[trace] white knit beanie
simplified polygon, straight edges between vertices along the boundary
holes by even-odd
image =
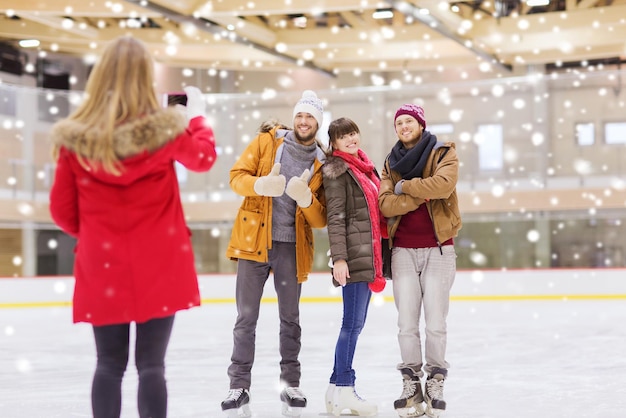
[[[301,98],[295,106],[293,113],[293,120],[298,112],[305,112],[311,114],[316,120],[318,124],[318,128],[322,126],[323,118],[323,104],[321,100],[317,97],[316,93],[311,90],[305,90],[302,94]]]

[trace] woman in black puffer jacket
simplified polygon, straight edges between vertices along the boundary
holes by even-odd
[[[377,414],[377,406],[360,398],[355,391],[355,374],[352,363],[359,334],[364,326],[372,291],[381,292],[385,286],[385,280],[382,274],[381,240],[386,231],[384,219],[379,211],[377,202],[380,180],[373,163],[360,148],[360,132],[358,127],[351,119],[339,118],[329,125],[330,146],[327,158],[322,170],[327,206],[328,230],[333,271],[333,283],[337,286],[342,286],[343,308],[342,324],[335,351],[334,366],[326,396],[327,412],[337,416],[346,408],[360,416],[371,416]]]

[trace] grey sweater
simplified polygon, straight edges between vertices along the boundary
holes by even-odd
[[[299,143],[295,138],[293,131],[286,133],[282,146],[278,149],[275,161],[281,163],[280,174],[284,175],[287,182],[294,176],[300,177],[306,168],[311,169],[317,155],[318,147],[316,142],[309,146],[305,146]],[[296,202],[285,193],[279,197],[273,197],[272,222],[273,227],[272,234],[272,239],[276,241],[285,242],[296,242],[295,229],[295,222]]]

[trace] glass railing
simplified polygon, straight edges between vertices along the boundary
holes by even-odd
[[[596,69],[552,75],[539,75],[487,80],[461,80],[443,84],[416,84],[395,86],[337,88],[316,92],[326,102],[325,127],[332,118],[346,116],[355,120],[361,129],[364,149],[379,167],[396,140],[392,121],[395,110],[404,102],[414,102],[424,105],[428,127],[437,135],[439,140],[455,142],[461,164],[458,188],[460,192],[485,191],[493,192],[606,186],[614,189],[621,187],[624,170],[624,145],[605,145],[603,127],[606,122],[626,121],[624,93],[616,90],[626,71]],[[82,92],[49,90],[0,83],[0,199],[45,201],[53,172],[48,133],[53,123],[69,114],[82,99]],[[181,191],[186,202],[236,200],[228,185],[228,171],[263,121],[274,118],[289,126],[294,104],[300,96],[300,91],[270,94],[211,94],[206,96],[208,118],[214,129],[219,151],[218,162],[210,172],[198,174],[179,170]],[[593,123],[592,145],[579,146],[575,126],[580,123]],[[501,136],[492,138],[479,133],[483,126],[499,126]]]
[[[626,79],[626,70],[590,68],[558,74],[474,80],[459,78],[448,83],[389,82],[384,86],[333,88],[316,92],[325,102],[324,124],[318,135],[323,143],[328,122],[337,117],[350,117],[361,127],[363,148],[380,169],[396,139],[393,124],[394,113],[401,104],[409,102],[422,104],[426,111],[427,129],[436,134],[439,140],[455,142],[460,164],[458,188],[464,225],[455,241],[460,268],[612,267],[626,266],[626,218],[623,214],[625,182],[625,138],[612,138],[608,145],[606,125],[626,122],[626,93],[621,91],[622,79]],[[49,246],[65,239],[48,219],[46,205],[54,171],[48,135],[54,122],[67,116],[84,97],[81,91],[57,91],[0,83],[0,229],[5,244],[0,253],[0,275],[71,274],[71,245]],[[266,92],[255,94],[206,94],[208,119],[215,132],[219,156],[214,168],[206,173],[192,173],[178,167],[181,195],[186,204],[200,203],[208,219],[191,222],[198,272],[232,272],[234,264],[224,259],[224,247],[239,198],[229,189],[229,170],[265,120],[275,119],[290,126],[294,107],[302,92]],[[316,230],[315,269],[325,272],[327,244],[324,230]],[[549,206],[533,207],[534,202],[549,198]],[[219,211],[226,211],[217,223],[209,217]],[[219,202],[231,203],[227,208],[212,204]]]

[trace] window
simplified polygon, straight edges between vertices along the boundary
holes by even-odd
[[[10,88],[2,87],[0,90],[0,114],[11,116],[16,116],[16,91]]]
[[[575,133],[577,144],[580,146],[586,146],[593,145],[595,141],[595,128],[593,123],[577,123],[575,126]]]
[[[433,134],[437,135],[444,134],[450,134],[454,132],[454,125],[452,124],[447,123],[445,124],[428,124],[427,126],[427,130]]]
[[[320,126],[318,130],[317,137],[326,149],[329,145],[328,128],[332,119],[332,113],[328,111],[323,111],[323,119],[322,126]]]
[[[479,168],[481,170],[501,170],[503,167],[503,132],[502,125],[496,124],[487,124],[485,125],[479,125],[474,140],[478,148]]]
[[[175,169],[178,181],[178,183],[182,185],[186,183],[187,183],[188,177],[188,171],[186,167],[182,164],[177,161],[175,161]]]
[[[604,128],[605,139],[605,143],[610,145],[619,144],[626,144],[626,122],[615,122],[613,123],[605,123]]]

